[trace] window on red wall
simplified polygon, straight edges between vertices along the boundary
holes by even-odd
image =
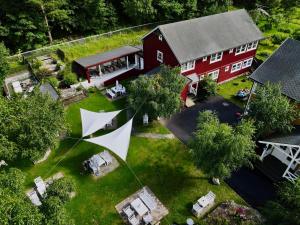
[[[161,51],[157,50],[157,61],[161,62],[162,64],[163,62],[163,53]]]

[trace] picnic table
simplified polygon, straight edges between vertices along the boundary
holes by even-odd
[[[134,210],[138,213],[138,215],[142,217],[143,216],[147,213],[148,213],[149,209],[146,206],[142,201],[140,198],[136,198],[135,200],[130,203],[130,204]]]

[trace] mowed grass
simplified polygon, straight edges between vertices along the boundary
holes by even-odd
[[[148,185],[155,194],[169,210],[169,214],[162,222],[162,224],[170,224],[175,221],[179,223],[184,223],[187,217],[192,217],[191,210],[192,204],[201,196],[205,194],[210,190],[216,193],[218,202],[232,199],[239,203],[243,203],[242,199],[230,188],[223,182],[221,186],[212,185],[207,177],[199,170],[194,165],[190,154],[188,148],[176,139],[172,140],[160,140],[132,137],[131,140],[127,162],[143,185]],[[97,180],[93,179],[91,175],[82,174],[82,162],[90,157],[94,154],[100,152],[103,148],[83,141],[77,142],[77,139],[65,139],[58,144],[58,148],[53,151],[48,159],[43,163],[33,166],[29,164],[23,164],[19,166],[27,173],[26,185],[30,188],[33,184],[33,179],[38,176],[42,176],[44,179],[57,172],[62,171],[66,176],[70,177],[75,181],[77,189],[77,194],[66,206],[71,215],[75,220],[77,224],[101,224],[105,225],[120,224],[124,224],[114,207],[125,198],[141,188],[135,177],[124,162],[119,159],[120,165],[117,169],[106,176]],[[81,131],[81,125],[79,113],[80,108],[96,111],[103,109],[108,111],[124,108],[126,101],[109,102],[104,96],[99,93],[92,93],[89,97],[82,101],[69,106],[66,110],[67,118],[71,125],[71,137],[80,137]],[[125,111],[119,118],[120,124],[125,122],[126,116]],[[165,130],[162,128],[155,128],[154,130]],[[158,122],[155,126],[161,126]]]
[[[241,89],[247,89],[251,90],[251,89],[253,82],[250,80],[245,76],[242,76],[235,79],[225,83],[218,86],[218,94],[222,96],[226,99],[241,107],[242,108],[245,106],[246,102],[247,101],[242,101],[242,100],[236,97],[236,93]]]
[[[88,40],[80,44],[65,46],[61,47],[61,49],[65,55],[65,62],[68,63],[72,62],[72,61],[82,57],[89,56],[95,54],[105,52],[126,45],[141,45],[141,38],[150,31],[150,27],[149,29],[144,28],[144,29],[133,30],[111,35],[112,36],[104,36],[98,39],[94,39]]]

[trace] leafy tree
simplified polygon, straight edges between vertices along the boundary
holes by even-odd
[[[252,166],[251,162],[256,156],[254,149],[256,143],[252,140],[255,130],[253,124],[251,121],[244,120],[235,128],[220,122],[216,114],[210,111],[204,111],[199,114],[197,125],[197,130],[195,133],[195,139],[191,142],[191,146],[196,165],[202,169],[207,174],[212,177],[223,178],[229,177],[232,171],[236,170],[244,165]]]
[[[30,202],[28,198],[25,198],[24,189],[24,185],[25,177],[23,173],[19,170],[14,168],[12,168],[7,171],[9,172],[1,171],[0,174],[0,218],[1,224],[7,225],[10,224],[22,224],[26,225],[37,224],[41,224],[43,216],[35,206]]]
[[[291,224],[296,225],[300,225],[300,178],[295,183],[287,182],[282,183],[279,187],[278,196],[275,201],[269,201],[262,209],[263,215],[267,218],[266,224],[274,225],[272,224],[281,225],[289,225]]]
[[[230,0],[198,0],[198,9],[201,15],[208,15],[215,14],[223,12],[228,11],[229,7],[232,5],[232,1]]]
[[[172,20],[176,20],[193,18],[196,14],[197,10],[197,1],[195,0],[189,0],[185,1],[181,0],[173,0],[169,1],[167,0],[157,1],[157,6],[160,16],[161,17],[165,19]]]
[[[4,43],[0,43],[0,87],[2,87],[3,83],[4,80],[9,70],[9,66],[7,58],[9,56],[8,51],[5,46]]]
[[[118,19],[116,11],[112,4],[104,0],[74,0],[73,3],[75,6],[74,12],[75,16],[75,21],[76,27],[79,32],[90,32],[88,33],[100,32],[104,30],[111,30],[116,26]]]
[[[47,190],[47,195],[50,196],[55,196],[57,197],[64,203],[68,201],[70,197],[70,193],[75,191],[75,187],[73,182],[69,179],[67,178],[63,178],[58,180],[56,180],[52,185],[51,184]]]
[[[60,197],[52,196],[48,197],[43,203],[42,207],[42,211],[45,216],[45,220],[44,224],[49,225],[71,225],[75,224],[73,220],[69,217],[69,215],[66,210],[64,206],[62,201],[58,198]]]
[[[281,90],[281,86],[276,84],[267,84],[257,88],[255,98],[251,99],[248,112],[250,117],[252,117],[255,121],[255,125],[259,135],[265,135],[269,134],[273,132],[287,132],[291,131],[293,127],[292,123],[297,117],[300,113],[296,110],[296,106],[290,100],[283,96]]]
[[[218,85],[215,81],[208,76],[204,76],[206,77],[200,82],[199,88],[198,86],[197,97],[200,98],[208,98],[208,97],[217,95],[217,91]]]
[[[135,80],[130,83],[128,101],[131,108],[143,114],[148,113],[150,117],[155,118],[158,116],[168,117],[177,111],[178,111],[182,103],[180,98],[180,94],[184,86],[185,80],[180,74],[180,68],[171,68],[166,66],[162,66],[160,73],[152,76],[153,77],[145,76],[141,76]]]
[[[6,160],[12,160],[19,157],[35,160],[41,157],[46,152],[48,148],[54,147],[59,133],[66,129],[64,113],[64,110],[61,104],[51,99],[50,96],[42,94],[39,92],[35,92],[27,98],[18,97],[18,96],[11,100],[0,98],[0,139],[4,141],[0,145],[0,158]]]
[[[156,13],[156,11],[153,6],[153,0],[123,0],[122,5],[123,5],[125,14],[133,21],[135,21],[138,23],[144,23],[152,20],[154,17]]]

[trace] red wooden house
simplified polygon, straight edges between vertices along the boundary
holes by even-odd
[[[146,72],[157,69],[162,64],[168,65],[173,67],[177,66],[181,66],[181,74],[187,77],[190,81],[181,94],[184,101],[189,93],[197,95],[198,84],[205,76],[209,76],[219,83],[232,79],[246,72],[250,69],[253,59],[255,56],[258,42],[264,38],[263,35],[246,11],[243,9],[234,11],[168,24],[159,26],[143,37],[143,44],[144,68]]]

